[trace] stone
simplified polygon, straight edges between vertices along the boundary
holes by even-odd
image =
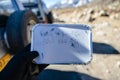
[[[120,61],[117,62],[117,67],[120,68]]]
[[[88,16],[87,14],[85,21],[90,22],[92,22],[96,19],[94,18],[89,14]]]
[[[103,10],[102,9],[99,13],[99,16],[109,16],[108,12],[107,12]]]
[[[93,10],[92,8],[88,10],[87,14],[94,14],[95,10],[94,12],[94,8]]]

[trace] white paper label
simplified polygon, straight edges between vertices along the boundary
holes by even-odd
[[[89,27],[90,26],[84,25],[79,25],[57,24],[38,24],[33,28],[32,33],[32,38],[31,47],[31,51],[38,51],[40,56],[35,59],[35,62],[38,64],[44,64],[42,63],[49,64],[78,64],[87,63],[91,60],[92,54],[92,40],[91,31]]]

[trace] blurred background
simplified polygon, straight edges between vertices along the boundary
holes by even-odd
[[[33,7],[35,7],[35,9],[33,10],[41,22],[46,23],[50,23],[57,24],[55,23],[62,24],[85,24],[90,25],[90,26],[92,30],[93,50],[93,58],[91,62],[89,64],[85,65],[72,65],[74,64],[68,65],[50,65],[37,76],[37,80],[120,80],[120,0],[42,0],[41,4],[39,5],[42,5],[43,11],[42,8],[39,12],[38,7],[38,5],[36,8],[36,2],[35,4],[31,4],[31,6],[26,4],[24,6],[32,8]],[[3,15],[5,12],[7,16],[11,11],[11,14],[14,10],[5,2],[4,1],[6,0],[0,0],[0,11]],[[19,0],[23,2],[23,3],[27,3],[28,1],[33,2],[35,2],[35,0]],[[10,1],[11,0],[7,0],[10,2],[8,2],[11,6]],[[41,14],[45,14],[42,16],[41,18]],[[45,21],[44,19],[45,17]]]
[[[93,37],[93,59],[89,64],[85,65],[51,65],[44,70],[40,75],[38,78],[42,80],[46,80],[50,79],[55,80],[120,80],[120,0],[44,0],[44,1],[49,9],[53,11],[52,12],[54,17],[54,23],[69,24],[87,24],[91,26]]]

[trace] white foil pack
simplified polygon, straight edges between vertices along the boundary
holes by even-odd
[[[92,32],[89,26],[88,25],[78,24],[79,25],[73,24],[36,24],[32,30],[31,48],[31,51],[37,51],[39,54],[39,56],[33,60],[38,64],[85,64],[91,61],[92,55]]]

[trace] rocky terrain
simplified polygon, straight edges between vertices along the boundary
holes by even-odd
[[[40,75],[38,78],[41,80],[101,80],[99,79],[106,80],[120,80],[120,0],[98,0],[92,3],[81,7],[75,8],[58,9],[54,10],[53,11],[56,22],[56,23],[71,24],[87,24],[91,26],[93,37],[93,59],[90,64],[84,65],[51,65],[46,68]]]

